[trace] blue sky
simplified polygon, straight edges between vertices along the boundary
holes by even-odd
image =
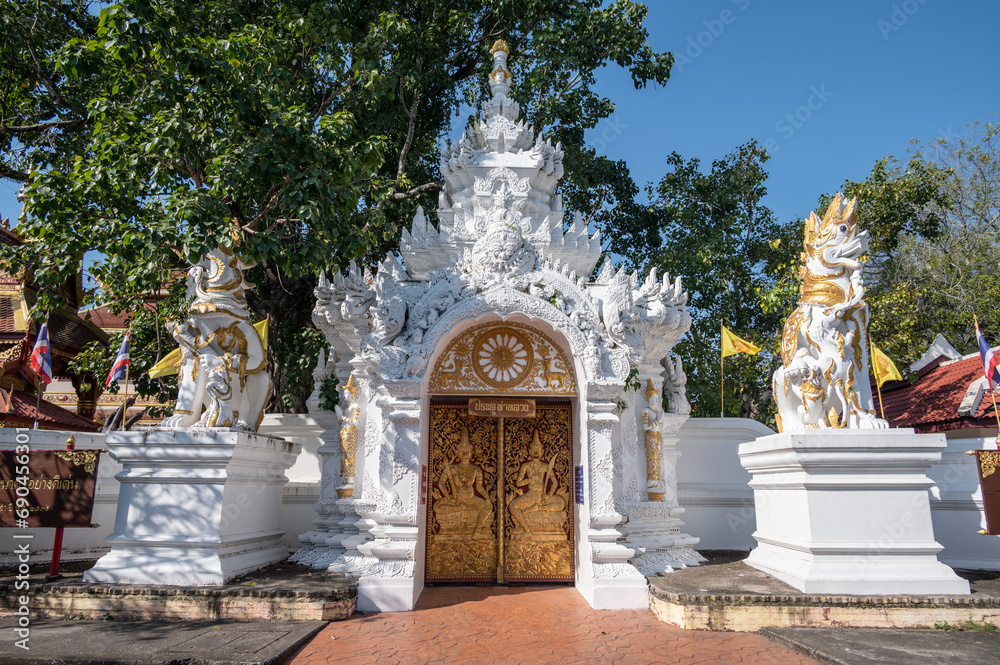
[[[661,179],[669,152],[702,159],[704,167],[752,138],[771,147],[769,194],[765,201],[783,221],[800,218],[811,210],[820,194],[836,190],[845,179],[862,180],[879,157],[904,154],[911,139],[929,141],[976,120],[985,121],[1000,105],[1000,42],[994,34],[1000,25],[1000,3],[984,0],[925,0],[810,2],[747,0],[674,1],[649,2],[648,37],[655,50],[673,52],[678,61],[668,84],[635,91],[629,77],[614,67],[600,72],[598,89],[617,103],[616,114],[587,135],[592,145],[614,159],[625,159],[639,185]],[[16,218],[21,208],[15,199],[16,185],[0,179],[0,216]]]
[[[686,158],[699,157],[704,168],[748,140],[771,141],[767,203],[783,222],[807,215],[822,193],[835,191],[845,179],[862,180],[881,156],[904,155],[912,138],[927,142],[976,120],[985,121],[1000,108],[1000,3],[981,0],[941,0],[804,2],[749,0],[648,2],[649,43],[658,51],[672,51],[678,61],[667,85],[635,92],[628,77],[610,68],[600,72],[599,90],[617,103],[616,115],[587,136],[591,143],[613,158],[626,160],[639,186],[664,176],[666,156],[675,150]]]

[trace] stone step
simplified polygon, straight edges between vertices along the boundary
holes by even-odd
[[[1000,627],[1000,573],[983,571],[955,571],[971,583],[972,595],[840,595],[803,593],[785,583],[730,556],[717,559],[708,553],[707,564],[650,578],[650,609],[659,620],[686,629],[752,632],[768,627],[932,628],[936,625],[989,624]]]
[[[31,618],[181,621],[215,620],[248,621],[272,620],[281,621],[337,621],[349,618],[357,607],[357,583],[344,574],[309,571],[298,566],[278,564],[232,581],[226,585],[187,587],[151,585],[118,585],[83,582],[81,572],[67,574],[61,579],[47,582],[42,570],[35,571],[28,577],[29,589],[16,590],[14,573],[0,573],[0,617],[13,616],[19,605],[19,597],[26,594]]]

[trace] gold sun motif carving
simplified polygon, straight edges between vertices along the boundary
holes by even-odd
[[[520,383],[534,366],[534,355],[530,341],[517,330],[507,327],[497,327],[479,334],[474,343],[473,369],[482,381],[496,388],[507,388]]]
[[[572,363],[563,350],[544,334],[530,326],[516,322],[495,323],[490,322],[467,329],[445,347],[431,371],[428,389],[432,394],[473,394],[544,395],[575,395],[577,390]]]

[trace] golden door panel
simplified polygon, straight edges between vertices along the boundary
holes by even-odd
[[[536,418],[504,418],[503,435],[503,450],[505,485],[503,524],[503,577],[505,581],[572,581],[574,577],[572,427],[570,406],[538,405]]]
[[[538,405],[536,418],[513,418],[469,417],[467,405],[431,405],[429,465],[428,528],[426,574],[427,582],[462,581],[572,581],[574,576],[571,407]],[[503,477],[497,477],[498,459],[503,459]],[[498,492],[501,508],[499,521],[496,514]],[[503,525],[502,539],[497,532],[498,522]]]
[[[498,421],[492,418],[469,417],[467,405],[431,405],[430,428],[427,560],[426,577],[428,581],[490,581],[495,579],[497,567],[497,540],[495,522]]]

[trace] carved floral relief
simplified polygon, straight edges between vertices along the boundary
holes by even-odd
[[[435,394],[575,395],[577,388],[572,365],[563,350],[544,334],[526,325],[512,322],[497,323],[493,322],[473,327],[450,342],[432,370],[428,391]]]

